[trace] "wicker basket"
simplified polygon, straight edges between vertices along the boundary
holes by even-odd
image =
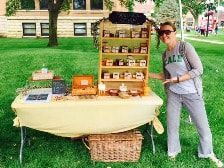
[[[88,138],[89,145],[90,149],[91,160],[95,161],[112,162],[136,162],[138,161],[140,157],[142,141],[143,137],[139,131],[130,131],[126,132],[113,134],[91,135]]]

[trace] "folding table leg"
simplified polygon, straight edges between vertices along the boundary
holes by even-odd
[[[26,127],[20,127],[21,133],[21,141],[20,152],[19,156],[20,164],[22,164],[22,158],[23,150],[26,140]]]
[[[156,151],[155,147],[154,138],[153,131],[154,133],[153,128],[153,126],[152,121],[150,124],[149,122],[146,126],[146,131],[149,135],[151,139],[152,146],[153,152],[154,155],[155,153],[155,149]],[[149,124],[150,126],[150,131],[149,128]]]
[[[148,134],[150,135],[152,144],[153,152],[154,155],[155,153],[155,145],[154,140],[153,129],[153,125],[152,122],[150,128],[151,126],[150,130],[150,134],[148,129]]]

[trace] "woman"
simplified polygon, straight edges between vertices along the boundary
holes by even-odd
[[[197,129],[200,139],[200,143],[198,149],[198,156],[201,158],[209,158],[216,163],[217,167],[223,167],[223,163],[215,157],[213,152],[212,139],[212,135],[209,126],[205,109],[204,102],[202,96],[202,87],[201,83],[200,76],[203,72],[203,68],[200,59],[197,54],[195,50],[191,44],[181,42],[176,39],[176,29],[174,25],[170,22],[166,22],[161,24],[158,33],[159,38],[167,47],[167,48],[163,55],[163,65],[164,71],[158,74],[150,73],[148,77],[162,80],[165,85],[166,90],[167,94],[167,123],[168,145],[168,156],[173,159],[181,152],[181,148],[179,138],[179,133],[180,115],[182,106],[184,106],[188,109],[191,118]]]

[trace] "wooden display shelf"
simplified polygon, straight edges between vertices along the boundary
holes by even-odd
[[[134,66],[102,66],[102,69],[147,69],[146,65],[145,67],[135,66]]]
[[[145,87],[148,87],[148,71],[148,66],[150,63],[150,50],[151,30],[152,22],[147,21],[141,25],[132,25],[114,24],[109,21],[105,20],[100,23],[100,36],[99,41],[100,45],[99,54],[99,64],[98,81],[99,83],[103,82],[106,86],[106,88],[115,89],[119,89],[123,82],[129,90],[134,89],[143,91]],[[122,78],[116,79],[111,78],[107,79],[108,75],[118,77],[116,76],[122,77],[119,75],[125,75],[125,72],[128,72],[133,78],[133,75],[141,75],[142,77],[127,79]],[[147,31],[147,37],[145,36],[135,38],[128,35],[134,32],[142,33],[142,31]],[[127,61],[129,65],[133,65],[135,62],[135,66],[127,66],[127,64],[124,66],[119,66],[113,64],[118,60],[123,60],[124,64]],[[115,35],[118,31],[122,31],[117,33],[125,34],[125,37],[104,37],[106,31],[106,36],[110,36],[111,33]],[[136,62],[139,60],[144,60],[146,65],[147,66],[140,66],[140,62]],[[127,51],[125,52],[120,52],[120,47],[124,47],[122,51]],[[113,66],[106,66],[106,62],[108,59],[107,65],[115,65]],[[116,53],[112,51],[112,46],[114,51],[118,51]],[[138,53],[134,53],[137,49]],[[128,56],[132,57],[134,58],[128,58]],[[103,78],[105,74],[106,79]],[[144,52],[144,53],[139,52],[141,51]],[[109,52],[102,52],[107,51]]]
[[[144,82],[144,80],[132,79],[114,79],[110,78],[112,79],[101,79],[102,82]]]
[[[102,53],[103,56],[110,56],[108,55],[115,56],[148,56],[148,52],[147,54],[137,53],[114,53],[110,52],[112,53]]]

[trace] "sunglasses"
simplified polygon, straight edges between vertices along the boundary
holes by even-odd
[[[174,32],[176,31],[166,30],[159,30],[158,33],[159,36],[162,36],[163,34],[170,35],[172,33],[170,32]]]

